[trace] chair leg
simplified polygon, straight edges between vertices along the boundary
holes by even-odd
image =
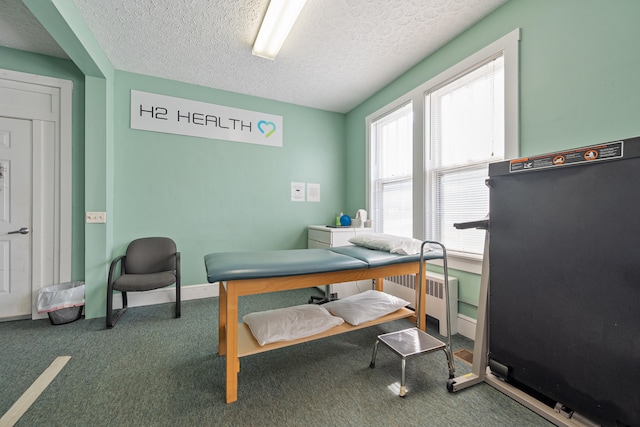
[[[113,296],[112,293],[108,296],[107,321],[107,328],[109,329],[113,328],[122,315],[127,311],[128,305],[127,293],[121,290],[122,301],[123,307],[114,314],[112,308],[113,304],[112,300]]]
[[[181,315],[181,295],[180,284],[176,282],[176,296],[175,317],[180,319]]]
[[[176,252],[176,262],[175,264],[176,282],[175,286],[176,290],[176,298],[175,317],[180,319],[181,315],[181,264],[180,266],[181,260],[180,252]]]
[[[113,292],[111,288],[110,290],[110,286],[107,291],[107,298],[106,319],[106,327],[109,329],[113,327]]]

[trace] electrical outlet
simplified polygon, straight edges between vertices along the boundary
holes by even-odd
[[[86,223],[106,223],[106,212],[86,212]]]

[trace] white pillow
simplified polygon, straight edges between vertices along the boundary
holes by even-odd
[[[249,327],[253,335],[261,346],[269,343],[292,340],[305,337],[323,332],[326,330],[343,323],[343,319],[331,315],[326,309],[321,306],[313,304],[302,305],[253,313],[243,316],[243,320]]]
[[[419,254],[422,243],[420,240],[412,238],[382,234],[363,234],[350,239],[349,242],[355,245],[365,247],[371,249],[380,250],[404,255]],[[428,246],[424,247],[426,252],[432,249]]]
[[[407,306],[409,302],[389,294],[375,290],[369,290],[364,292],[338,300],[329,302],[323,305],[330,313],[343,319],[348,323],[355,326],[378,318],[391,313],[403,307]]]

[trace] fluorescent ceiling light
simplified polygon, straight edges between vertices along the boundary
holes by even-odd
[[[307,0],[271,0],[259,31],[253,46],[252,54],[261,57],[273,60],[277,55]]]

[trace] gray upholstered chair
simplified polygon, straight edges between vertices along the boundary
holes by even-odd
[[[107,328],[112,328],[128,307],[127,292],[147,291],[169,286],[175,284],[176,296],[175,317],[180,318],[180,255],[173,240],[163,237],[150,237],[134,240],[129,244],[125,255],[119,256],[113,260],[110,266],[108,278],[106,324]],[[122,296],[122,309],[113,313],[113,297],[114,291],[120,291]],[[120,264],[120,275],[116,278],[117,265]]]

